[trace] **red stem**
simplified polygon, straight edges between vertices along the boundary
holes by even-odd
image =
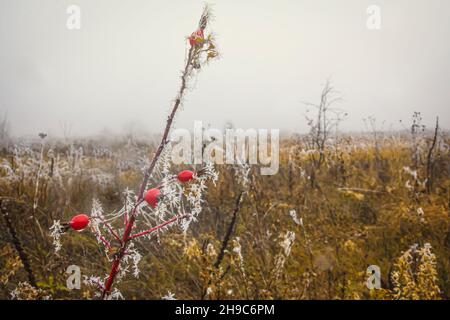
[[[129,240],[143,236],[149,234],[158,230],[179,220],[187,217],[189,215],[185,215],[181,216],[178,216],[171,219],[159,225],[147,230],[133,235],[129,237]]]
[[[100,234],[98,235],[100,240],[103,242],[106,247],[110,248],[111,246],[109,242]]]
[[[168,136],[176,113],[180,105],[187,85],[186,83],[192,62],[193,57],[194,47],[191,47],[188,54],[188,58],[181,78],[181,85],[178,94],[171,112],[167,120],[166,126],[160,143],[153,157],[149,167],[146,171],[141,185],[139,190],[137,202],[131,213],[124,232],[121,243],[121,246],[113,262],[109,277],[107,278],[101,298],[104,299],[110,294],[112,286],[120,268],[120,264],[123,257],[126,253],[128,242],[131,238],[130,235],[136,219],[136,212],[139,205],[143,201],[145,189],[157,162],[164,148],[168,141]]]
[[[111,234],[113,235],[115,239],[119,241],[121,244],[121,240],[119,236],[118,235],[108,223],[105,223],[105,224],[108,229],[110,233]]]

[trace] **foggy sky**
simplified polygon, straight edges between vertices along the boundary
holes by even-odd
[[[306,108],[301,101],[317,102],[323,84],[329,78],[345,100],[338,106],[350,114],[341,127],[346,130],[364,130],[363,118],[374,116],[379,124],[386,120],[384,128],[401,128],[400,119],[409,124],[413,111],[421,111],[426,124],[431,126],[435,116],[439,115],[443,126],[450,128],[450,1],[446,0],[271,0],[216,1],[212,3],[215,17],[212,26],[218,40],[221,58],[203,70],[197,78],[175,123],[177,127],[192,128],[196,119],[219,129],[228,121],[241,128],[277,128],[302,132],[307,130],[304,116]],[[53,135],[63,135],[63,126],[71,128],[71,135],[91,135],[106,129],[116,133],[133,129],[160,132],[176,92],[187,46],[185,39],[195,29],[202,7],[202,1],[110,0],[0,0],[0,118],[7,112],[13,135],[23,135],[46,131]],[[381,6],[381,31],[371,31],[366,28],[367,7],[373,4]],[[81,30],[70,31],[66,28],[67,8],[71,3],[81,7]]]

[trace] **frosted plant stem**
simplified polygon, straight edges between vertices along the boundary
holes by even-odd
[[[104,287],[101,297],[103,300],[111,293],[111,289],[115,279],[119,271],[121,261],[125,254],[129,241],[134,237],[130,237],[136,218],[136,214],[139,204],[143,201],[145,189],[152,174],[156,164],[165,146],[168,142],[168,137],[172,126],[173,120],[180,105],[187,86],[187,79],[192,69],[192,64],[194,47],[191,47],[189,51],[184,70],[181,79],[181,83],[179,91],[171,112],[168,117],[165,129],[160,143],[147,170],[145,171],[143,180],[139,190],[137,201],[131,213],[124,232],[121,243],[121,246],[113,262],[111,270]]]
[[[35,187],[33,206],[33,218],[35,214],[35,212],[38,206],[39,186],[42,168],[44,153],[44,144],[42,141],[41,146],[40,157],[37,175]]]

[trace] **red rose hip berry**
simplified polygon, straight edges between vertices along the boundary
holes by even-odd
[[[189,170],[184,170],[178,174],[178,180],[183,183],[188,182],[192,180],[194,176],[194,172],[193,172]]]
[[[79,215],[74,216],[71,220],[69,224],[71,228],[77,231],[80,231],[86,228],[88,225],[90,221],[89,217],[87,215],[83,214],[79,214]]]
[[[196,45],[196,41],[194,37],[192,36],[190,37],[189,38],[189,42],[191,47],[197,46]]]
[[[204,39],[204,34],[202,29],[196,30],[198,31],[193,32],[189,38],[189,42],[191,46],[192,47],[197,46],[201,46]]]
[[[154,208],[157,206],[159,197],[161,196],[161,193],[159,189],[155,188],[154,188],[147,191],[144,197],[144,199],[148,204]]]

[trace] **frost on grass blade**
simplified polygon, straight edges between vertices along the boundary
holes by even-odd
[[[10,292],[10,296],[11,300],[51,300],[52,296],[50,295],[42,289],[40,288],[36,288],[27,282],[19,282],[16,288],[14,289]]]
[[[114,288],[114,290],[108,295],[107,300],[124,300],[124,298],[121,292],[116,288]]]
[[[289,214],[293,220],[295,224],[303,226],[303,223],[302,218],[298,218],[296,210],[291,210],[290,209]]]
[[[58,253],[61,249],[62,248],[61,239],[62,234],[64,234],[64,227],[61,225],[60,220],[55,220],[53,224],[50,228],[51,234],[50,232],[50,236],[53,238],[53,242],[55,253]]]
[[[160,299],[165,300],[178,300],[175,298],[175,294],[171,293],[173,292],[168,291],[166,295],[165,295]]]

